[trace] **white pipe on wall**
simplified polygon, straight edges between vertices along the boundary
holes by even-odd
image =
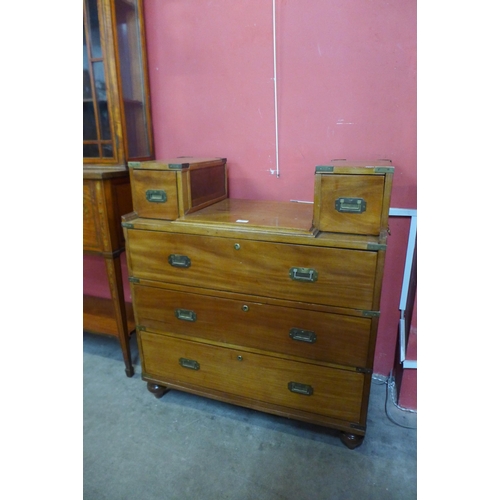
[[[278,128],[278,116],[277,83],[276,44],[276,5],[275,0],[273,0],[273,46],[274,68],[274,99],[275,121],[275,141],[276,173],[276,177],[279,178],[280,176],[279,163],[279,151]]]

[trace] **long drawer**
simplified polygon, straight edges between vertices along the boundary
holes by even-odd
[[[188,336],[307,358],[313,360],[363,367],[367,365],[371,325],[372,319],[258,303],[248,297],[232,299],[133,284],[135,311],[138,323],[149,330]]]
[[[128,229],[129,272],[134,277],[218,290],[223,290],[261,296],[366,310],[372,310],[377,259],[377,252],[246,240],[240,242],[236,239]]]
[[[146,376],[161,380],[164,384],[190,385],[263,402],[357,423],[361,417],[364,376],[354,371],[340,370],[222,347],[218,347],[169,337],[147,332],[141,332],[139,336],[142,354],[143,370]]]

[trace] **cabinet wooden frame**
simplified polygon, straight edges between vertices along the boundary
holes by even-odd
[[[83,330],[93,333],[111,335],[118,338],[124,359],[126,376],[133,376],[134,372],[131,358],[129,338],[135,328],[132,305],[125,300],[120,259],[124,249],[124,238],[121,226],[121,216],[132,210],[132,203],[129,172],[126,164],[130,159],[147,160],[154,158],[154,153],[143,8],[143,0],[84,0],[84,107],[92,102],[96,133],[95,138],[84,140],[84,145],[96,145],[99,153],[91,157],[83,155],[83,253],[103,257],[106,269],[105,278],[109,284],[110,299],[93,296],[83,296]],[[127,130],[126,87],[124,80],[129,63],[135,66],[134,77],[140,81],[143,128],[139,131]],[[124,42],[120,37],[117,26],[122,20],[118,19],[117,12],[124,10],[129,12],[135,28],[131,33],[137,37],[134,43],[135,54],[127,61],[123,61],[119,45]],[[105,93],[103,100],[109,125],[109,139],[103,142],[98,114],[97,81],[93,72],[93,63],[102,64],[104,81],[99,81]],[[144,138],[141,154],[133,154],[129,145],[133,131]],[[94,57],[92,35],[101,52]],[[112,154],[104,154],[104,143],[112,146]],[[90,82],[87,91],[89,98],[85,99],[85,81]],[[85,60],[89,77],[85,80]],[[91,21],[94,28],[91,35]]]
[[[100,256],[104,261],[106,268],[106,275],[111,299],[88,295],[83,297],[83,330],[88,332],[115,336],[119,340],[125,364],[125,372],[129,377],[134,374],[129,343],[130,335],[135,328],[132,306],[125,301],[121,261],[121,255],[124,250],[124,237],[120,222],[121,213],[131,209],[132,205],[128,171],[107,169],[107,171],[84,169],[83,184],[84,193],[83,200],[83,254]]]
[[[126,168],[129,160],[146,161],[154,158],[154,143],[152,127],[151,106],[148,65],[146,47],[143,0],[135,0],[131,2],[124,0],[84,0],[84,11],[90,1],[96,2],[99,18],[100,36],[106,88],[106,93],[109,112],[111,135],[114,154],[109,158],[104,157],[94,158],[84,156],[83,161],[84,168],[88,166],[93,169],[98,168],[117,167]],[[123,5],[134,8],[137,16],[137,23],[139,63],[134,69],[137,78],[141,79],[142,83],[145,133],[147,138],[148,153],[137,156],[132,154],[129,150],[129,133],[127,126],[125,104],[127,100],[124,94],[124,85],[121,74],[125,69],[124,63],[120,60],[119,43],[117,29],[116,7]],[[89,30],[85,29],[88,37]]]

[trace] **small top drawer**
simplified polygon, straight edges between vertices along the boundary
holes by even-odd
[[[313,226],[321,231],[369,235],[378,235],[383,230],[387,228],[387,223],[393,172],[394,168],[388,161],[366,162],[358,162],[334,161],[329,164],[316,167]]]
[[[205,158],[181,157],[168,160],[157,161],[129,162],[134,211],[141,217],[168,220],[174,220],[181,216],[190,213],[227,198],[226,158]]]

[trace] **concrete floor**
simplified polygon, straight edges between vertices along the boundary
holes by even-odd
[[[132,351],[136,375],[131,378],[126,378],[118,340],[84,333],[83,439],[83,499],[88,500],[346,500],[408,500],[417,498],[417,473],[416,430],[397,426],[385,415],[387,384],[373,379],[368,419],[367,433],[363,445],[351,451],[341,443],[334,431],[171,390],[159,400],[150,394],[140,376],[140,363],[134,334],[132,338]],[[389,395],[388,414],[393,420],[406,426],[416,427],[416,414],[402,411],[392,404]]]

